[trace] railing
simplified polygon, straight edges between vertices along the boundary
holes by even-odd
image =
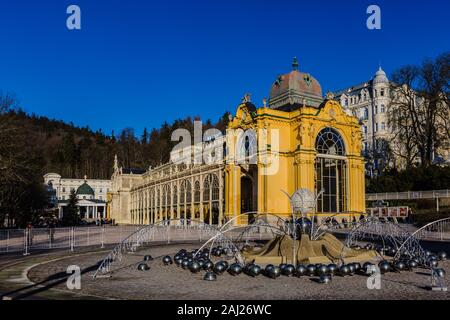
[[[220,232],[217,227],[197,220],[175,219],[158,222],[154,224],[142,226],[119,243],[112,250],[102,261],[97,270],[93,275],[93,279],[99,276],[109,276],[114,263],[121,261],[124,254],[135,252],[139,248],[147,244],[157,241],[163,241],[169,244],[170,242],[197,241],[201,242],[209,239],[213,236]],[[223,241],[221,244],[227,243],[233,246],[233,241],[222,235]],[[233,250],[235,253],[237,250]]]
[[[404,200],[427,199],[450,198],[450,189],[440,190],[418,191],[397,192],[385,193],[370,193],[366,194],[366,201],[385,200]]]
[[[79,227],[57,228],[12,229],[0,230],[0,254],[13,253],[22,253],[27,255],[35,251],[58,249],[67,249],[73,251],[77,248],[88,246],[102,248],[106,246],[118,243],[141,227],[142,226],[98,226],[94,227]]]

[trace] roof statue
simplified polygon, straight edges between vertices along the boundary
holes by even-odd
[[[246,103],[251,102],[251,95],[250,93],[246,93],[242,99],[242,103]]]
[[[113,165],[114,171],[115,173],[119,171],[118,162],[117,153],[114,158],[114,167]]]

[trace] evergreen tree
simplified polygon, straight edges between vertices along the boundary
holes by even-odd
[[[68,204],[64,209],[64,212],[62,221],[64,225],[69,226],[74,226],[79,224],[79,211],[77,195],[76,196],[75,190],[72,190],[70,196]]]
[[[141,144],[146,145],[148,142],[148,133],[147,128],[144,128],[144,129],[141,139]]]

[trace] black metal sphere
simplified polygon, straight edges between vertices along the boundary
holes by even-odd
[[[145,263],[139,263],[138,268],[139,271],[145,271],[150,269],[150,267]]]
[[[212,271],[214,267],[214,265],[212,261],[211,260],[207,260],[203,265],[203,267],[202,265],[203,270],[208,271]]]
[[[281,274],[281,269],[277,266],[271,266],[273,267],[269,268],[268,274],[267,274],[269,277],[274,279],[280,276]]]
[[[153,259],[154,258],[150,255],[145,255],[143,260],[146,261],[152,261]]]
[[[395,255],[397,251],[396,249],[392,248],[391,248],[388,253],[390,256],[395,256]]]
[[[261,267],[257,265],[254,265],[249,269],[248,274],[253,277],[254,277],[258,276],[261,272]]]
[[[179,266],[182,264],[183,258],[179,257],[176,259],[175,258],[175,263]]]
[[[407,262],[407,266],[411,269],[416,268],[418,267],[418,263],[413,259],[412,259]]]
[[[254,264],[252,263],[248,264],[247,264],[243,267],[243,271],[245,274],[249,274],[249,271],[251,267],[253,267]]]
[[[274,265],[272,264],[268,264],[265,266],[265,270],[266,272],[270,269],[274,267]]]
[[[350,271],[349,266],[347,265],[342,265],[339,269],[339,273],[342,277],[343,276],[349,275]]]
[[[353,263],[355,270],[355,272],[357,272],[361,271],[362,266],[361,265],[359,262],[355,262]]]
[[[189,263],[189,269],[192,273],[196,273],[200,271],[201,270],[201,266],[200,265],[197,261],[193,261]]]
[[[391,266],[388,261],[382,260],[384,261],[381,261],[378,265],[381,273],[383,274],[389,272],[391,270]]]
[[[435,272],[437,276],[441,278],[445,277],[445,270],[441,268],[437,269],[435,269]]]
[[[288,265],[287,264],[283,270],[282,269],[282,274],[286,276],[290,276],[294,275],[295,271],[295,267],[293,265],[289,264]]]
[[[273,268],[274,268],[274,265],[270,264],[267,264],[262,273],[267,276],[270,277],[271,277],[270,274],[271,273]]]
[[[228,271],[230,274],[235,276],[241,274],[242,270],[241,264],[240,266],[238,263],[234,263],[229,267]]]
[[[165,265],[169,265],[173,263],[173,262],[171,257],[167,255],[168,256],[164,256],[162,260],[164,264]]]
[[[397,271],[402,271],[406,269],[406,264],[402,261],[396,261],[394,264],[395,269],[399,270]]]
[[[447,259],[447,253],[445,252],[439,252],[438,255],[439,260],[444,261]]]
[[[329,264],[328,267],[329,272],[331,275],[335,275],[338,271],[338,266],[335,264]]]
[[[215,264],[214,268],[214,272],[219,275],[226,271],[226,268],[224,264],[220,262],[219,262]]]
[[[428,250],[426,250],[425,253],[427,257],[432,255],[432,252]]]
[[[215,273],[211,272],[206,272],[205,277],[204,275],[204,280],[209,281],[216,281],[217,279],[217,277]]]
[[[227,261],[220,261],[220,263],[222,263],[225,267],[225,269],[228,269],[229,265]]]
[[[368,273],[370,270],[371,272],[371,270],[374,265],[373,263],[369,262],[365,262],[362,267],[362,271],[366,273]]]
[[[320,276],[325,275],[329,273],[329,270],[327,265],[321,265],[317,270],[317,272]]]
[[[182,268],[184,269],[188,269],[190,263],[191,262],[186,259],[184,259],[181,264]]]
[[[434,259],[429,259],[427,262],[428,266],[435,268],[438,266],[438,261]]]
[[[353,275],[356,270],[355,271],[355,267],[353,263],[349,263],[351,264],[348,264],[349,272],[350,275]]]
[[[281,270],[282,273],[284,269],[287,265],[288,264],[282,263],[281,263],[279,266],[279,267]]]
[[[330,280],[332,279],[330,275],[326,274],[322,274],[319,279],[319,283],[326,284],[332,281]]]
[[[313,276],[315,274],[316,270],[316,266],[312,264],[309,264],[307,267],[307,273],[309,276]]]
[[[296,271],[295,275],[298,277],[306,275],[308,271],[307,267],[303,265],[298,265],[296,269]]]

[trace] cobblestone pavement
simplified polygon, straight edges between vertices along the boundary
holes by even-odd
[[[103,259],[104,254],[94,254],[68,258],[38,265],[29,270],[28,277],[31,281],[40,283],[59,290],[67,290],[65,280],[67,265],[78,265],[82,270],[82,289],[77,291],[81,294],[112,299],[258,299],[266,300],[277,299],[395,299],[450,299],[450,293],[430,291],[425,288],[430,284],[429,270],[417,269],[411,272],[407,271],[382,275],[380,290],[369,290],[366,285],[367,277],[362,275],[357,275],[344,277],[335,276],[330,284],[318,284],[315,278],[303,277],[299,278],[282,276],[277,279],[270,279],[261,275],[255,278],[242,274],[234,277],[228,274],[220,275],[215,283],[202,280],[204,272],[194,274],[175,265],[164,266],[161,257],[167,254],[173,255],[181,248],[191,249],[198,248],[198,245],[178,245],[152,246],[131,255],[126,255],[120,264],[115,266],[112,277],[92,279],[92,276],[96,269],[97,263]],[[143,272],[137,270],[137,265],[143,258],[144,254],[151,254],[155,259],[149,263],[151,270]],[[446,271],[450,276],[450,261],[439,263]],[[446,285],[450,287],[450,282],[447,275]]]

